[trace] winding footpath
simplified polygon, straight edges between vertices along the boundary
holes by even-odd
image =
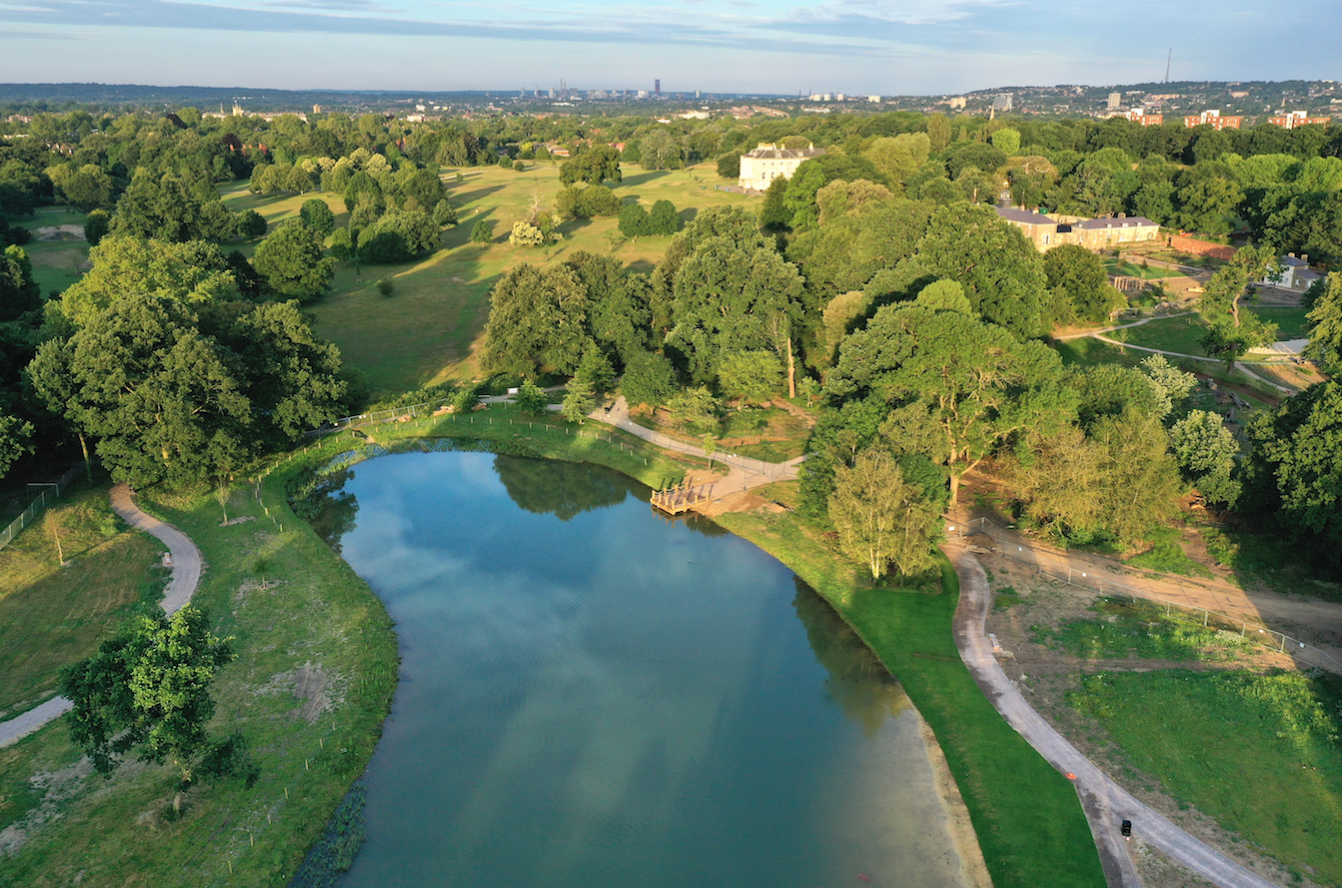
[[[167,546],[171,570],[171,579],[164,593],[162,607],[168,615],[174,614],[189,602],[198,584],[202,571],[202,562],[199,551],[192,541],[177,529],[145,513],[134,504],[128,485],[120,483],[111,489],[110,499],[113,510],[132,527],[155,537]],[[61,696],[57,696],[26,712],[0,724],[0,748],[9,746],[71,710],[74,703]]]
[[[992,598],[985,573],[977,559],[961,546],[948,546],[961,584],[961,593],[954,619],[954,636],[960,656],[982,691],[1008,723],[1055,768],[1073,778],[1092,831],[1110,888],[1137,888],[1142,885],[1120,830],[1122,820],[1131,820],[1134,835],[1220,888],[1273,888],[1274,883],[1254,873],[1199,840],[1130,794],[1073,746],[1039,715],[999,666],[984,627]]]

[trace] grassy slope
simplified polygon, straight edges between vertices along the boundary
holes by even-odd
[[[154,539],[129,531],[109,509],[106,484],[75,489],[0,552],[0,713],[19,713],[55,694],[59,668],[94,653],[101,639],[124,620],[141,600],[156,603],[162,591],[162,574],[155,569],[161,548]],[[58,565],[56,537],[68,566]],[[5,816],[5,804],[0,800],[0,823]]]
[[[1342,681],[1335,676],[1309,677],[1303,673],[1199,672],[1166,670],[1140,673],[1105,673],[1087,678],[1071,699],[1074,705],[1096,717],[1128,761],[1157,780],[1175,798],[1190,804],[1296,867],[1313,867],[1312,880],[1324,884],[1342,884],[1342,756],[1338,755],[1338,735],[1342,730]]]
[[[1105,884],[1093,839],[1072,785],[1039,756],[995,711],[959,660],[950,627],[958,596],[958,582],[949,564],[942,563],[941,587],[915,589],[864,588],[852,569],[834,555],[798,518],[732,514],[718,519],[728,529],[756,543],[784,562],[829,601],[891,670],[934,731],[964,797],[996,888],[1099,885]]]
[[[521,262],[540,264],[561,260],[578,249],[611,256],[639,271],[650,271],[668,246],[670,236],[626,240],[618,235],[616,218],[570,221],[559,228],[565,239],[549,249],[514,248],[506,242],[513,223],[526,217],[534,197],[548,210],[560,188],[557,166],[542,165],[520,172],[492,167],[463,170],[464,182],[455,182],[455,170],[444,173],[449,195],[461,222],[444,233],[442,250],[416,263],[374,267],[342,266],[337,272],[331,293],[311,306],[318,334],[338,344],[346,361],[362,370],[378,393],[403,391],[476,373],[470,351],[488,316],[488,291],[500,275]],[[658,199],[671,200],[687,219],[696,211],[720,205],[757,206],[750,198],[713,189],[721,181],[711,167],[699,166],[683,170],[654,172],[629,169],[615,194],[649,206]],[[243,185],[226,190],[224,200],[231,209],[255,209],[273,223],[296,215],[303,201],[318,196],[338,211],[337,225],[348,221],[340,197],[315,193],[300,197],[260,198],[247,194]],[[468,243],[472,226],[480,219],[493,224],[494,242],[485,249]],[[379,296],[374,285],[381,278],[392,278],[397,289],[390,299]]]
[[[217,886],[282,885],[323,827],[334,806],[367,763],[388,707],[396,676],[395,638],[384,610],[366,585],[284,505],[283,472],[276,472],[262,485],[262,504],[249,492],[236,492],[229,512],[258,520],[219,528],[219,505],[210,494],[194,498],[142,494],[141,503],[182,529],[198,543],[208,567],[195,600],[210,611],[218,633],[236,636],[237,661],[223,670],[215,684],[217,731],[241,730],[261,766],[261,778],[251,790],[234,781],[192,790],[180,819],[163,816],[177,785],[172,767],[127,765],[109,782],[81,774],[78,754],[69,744],[65,718],[0,753],[0,793],[14,802],[8,821],[27,812],[26,824],[47,820],[15,857],[0,856],[0,884],[35,886]],[[294,679],[307,663],[326,681],[311,721],[301,716]],[[264,515],[266,506],[283,524],[283,532]]]

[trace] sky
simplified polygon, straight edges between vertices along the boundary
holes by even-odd
[[[297,89],[450,90],[513,90],[567,86],[580,89],[650,89],[659,78],[664,92],[848,93],[858,95],[948,94],[1005,86],[1069,84],[1108,85],[1162,80],[1172,47],[1171,80],[1231,80],[1342,79],[1342,56],[1333,37],[1342,25],[1342,5],[1335,0],[1298,0],[1277,4],[1254,0],[1130,0],[1113,3],[1042,0],[825,0],[807,4],[776,0],[581,0],[442,2],[410,0],[0,0],[0,82],[77,82]]]

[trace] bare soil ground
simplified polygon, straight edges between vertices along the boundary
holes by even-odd
[[[1004,669],[1042,716],[1082,752],[1137,797],[1198,838],[1251,869],[1283,885],[1292,879],[1291,874],[1276,862],[1250,848],[1245,841],[1189,805],[1183,804],[1164,792],[1156,778],[1131,766],[1098,721],[1069,706],[1066,694],[1080,688],[1083,677],[1098,671],[1146,671],[1171,668],[1192,670],[1293,668],[1291,658],[1264,648],[1249,648],[1233,661],[1213,663],[1132,658],[1098,660],[1083,658],[1035,643],[1033,626],[1057,629],[1072,620],[1096,617],[1089,609],[1099,596],[1092,591],[1049,580],[1024,566],[1001,556],[979,555],[995,592],[1010,587],[1019,597],[1019,602],[990,612],[987,627],[1007,653],[998,657]],[[1138,839],[1134,839],[1133,858],[1146,888],[1201,888],[1207,884]],[[1303,886],[1314,885],[1307,880],[1292,883]]]

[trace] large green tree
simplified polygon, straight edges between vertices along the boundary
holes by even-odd
[[[481,366],[486,372],[533,378],[546,368],[569,375],[574,371],[593,341],[587,327],[589,304],[588,291],[578,273],[565,263],[541,269],[524,262],[513,268],[498,281],[491,292],[491,307],[481,351]]]
[[[252,260],[253,267],[262,277],[268,289],[284,298],[311,301],[326,292],[334,275],[335,260],[324,255],[322,238],[316,231],[301,221],[293,221],[277,228],[258,245]]]
[[[1319,291],[1307,316],[1309,327],[1309,342],[1305,351],[1305,356],[1318,362],[1325,372],[1335,375],[1342,369],[1342,273],[1333,272],[1317,284]]]
[[[206,614],[189,604],[172,616],[140,616],[129,628],[102,642],[98,654],[67,667],[61,674],[60,691],[75,704],[69,729],[76,745],[90,756],[97,772],[110,775],[126,754],[138,749],[140,761],[161,763],[170,758],[188,781],[195,765],[209,752],[210,743],[206,728],[216,709],[208,687],[218,670],[235,658],[229,639],[220,639],[210,631]]]
[[[560,165],[560,180],[566,187],[580,181],[595,186],[607,181],[619,183],[622,178],[620,167],[620,154],[615,148],[604,146],[597,146],[582,151],[574,157]]]
[[[838,532],[839,544],[846,554],[865,565],[874,579],[880,579],[892,564],[900,574],[909,575],[928,569],[933,563],[931,541],[940,515],[936,503],[928,501],[919,485],[906,482],[900,468],[892,457],[880,450],[870,449],[858,454],[852,465],[840,464],[835,471],[835,489],[828,502],[828,516]]]
[[[33,278],[31,261],[24,249],[16,245],[9,245],[0,255],[0,322],[11,321],[25,313],[42,307],[40,287]]]
[[[1055,247],[1044,254],[1044,267],[1049,288],[1054,295],[1055,322],[1066,323],[1073,319],[1096,323],[1107,320],[1110,313],[1125,304],[1122,294],[1110,285],[1103,264],[1097,255],[1082,246],[1068,244]]]

